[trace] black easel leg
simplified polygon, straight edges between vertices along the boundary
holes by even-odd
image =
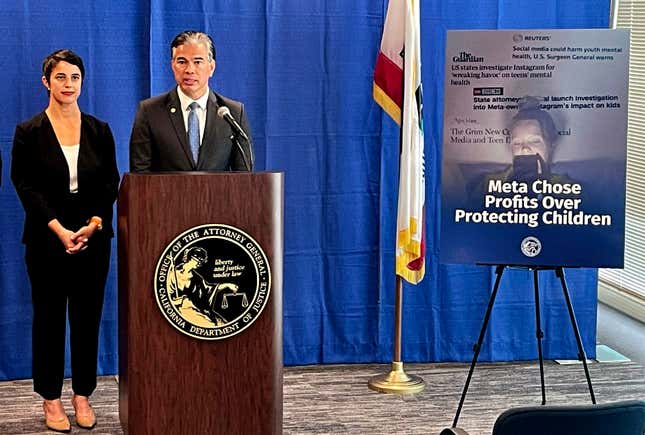
[[[487,309],[477,343],[473,346],[474,353],[473,357],[467,378],[454,419],[452,428],[456,428],[460,414],[467,392],[483,341],[485,333],[496,296],[501,278],[501,277],[506,266],[496,266],[496,278],[492,293],[490,297]]]
[[[595,397],[586,360],[586,354],[583,347],[575,315],[572,306],[562,266],[555,269],[556,275],[560,280],[568,311],[572,327],[573,327],[578,349],[578,359],[582,361],[591,398],[592,404],[596,404]]]
[[[534,281],[535,308],[536,318],[536,336],[538,352],[541,384],[542,405],[546,404],[545,382],[544,377],[543,357],[542,346],[543,331],[541,330],[540,307],[539,291],[538,278],[538,269],[533,269]]]

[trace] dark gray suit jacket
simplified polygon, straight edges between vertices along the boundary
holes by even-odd
[[[130,172],[202,171],[247,171],[242,155],[231,139],[232,131],[227,122],[217,116],[218,107],[226,106],[250,138],[250,131],[243,104],[210,91],[207,107],[207,118],[198,161],[194,162],[189,145],[176,87],[167,93],[144,100],[139,105],[132,130],[130,142]],[[253,153],[252,140],[248,143],[240,138],[240,143],[251,166],[253,161]]]

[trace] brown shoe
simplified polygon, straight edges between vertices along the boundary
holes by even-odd
[[[75,410],[75,414],[76,424],[80,427],[86,429],[93,429],[96,425],[96,417],[94,412],[90,404],[87,396],[83,396],[74,394],[72,397],[72,404]]]
[[[71,425],[60,399],[56,399],[54,400],[45,400],[43,403],[43,408],[46,427],[51,430],[64,433],[69,433],[71,430]]]

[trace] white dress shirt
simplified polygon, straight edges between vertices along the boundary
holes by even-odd
[[[61,150],[62,150],[68,165],[70,177],[69,187],[70,193],[78,193],[78,159],[80,144],[74,144],[76,145],[62,146],[61,144]]]

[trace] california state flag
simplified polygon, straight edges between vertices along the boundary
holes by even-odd
[[[425,270],[425,213],[424,142],[422,104],[419,0],[390,0],[388,7],[380,50],[375,67],[373,93],[374,99],[401,127],[401,144],[397,225],[396,260],[396,273],[414,285],[423,279]]]

